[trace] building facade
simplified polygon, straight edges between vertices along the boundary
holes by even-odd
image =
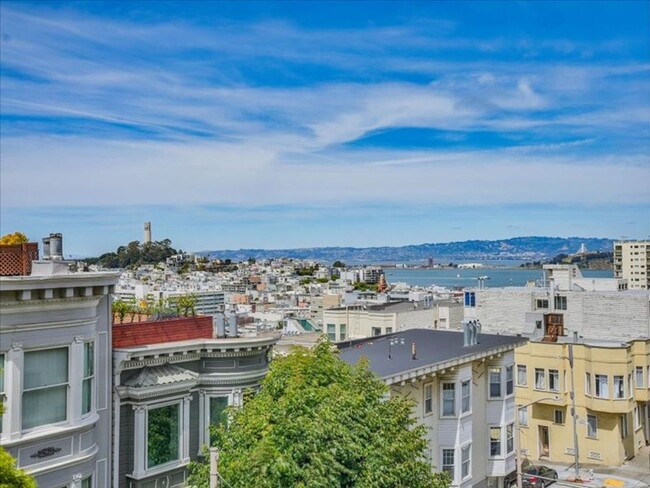
[[[614,268],[616,278],[627,279],[628,288],[633,289],[650,290],[650,241],[622,241],[614,243]]]
[[[545,459],[550,462],[571,463],[575,456],[570,392],[575,392],[579,462],[604,466],[617,466],[636,455],[642,447],[650,442],[650,339],[639,339],[625,343],[610,341],[551,342],[532,341],[516,350],[516,396],[518,405],[534,404],[520,411],[521,446],[531,459]],[[573,368],[571,368],[569,348],[572,348]]]
[[[391,395],[404,396],[414,401],[413,417],[426,428],[430,462],[435,470],[449,472],[453,487],[504,488],[504,479],[516,469],[514,430],[515,416],[514,386],[515,348],[526,343],[526,338],[480,334],[477,342],[464,345],[463,332],[417,329],[412,329],[390,335],[340,344],[340,358],[353,365],[362,357],[368,358],[371,370],[389,386]]]
[[[323,332],[327,334],[330,340],[336,342],[387,334],[411,328],[433,328],[436,312],[430,300],[425,302],[394,302],[370,305],[351,305],[323,310]]]
[[[479,289],[465,291],[464,304],[465,319],[479,319],[485,332],[496,333],[521,334],[531,337],[547,336],[549,320],[560,327],[562,335],[571,336],[575,333],[586,338],[606,340],[615,337],[626,340],[650,336],[650,292],[646,290],[627,290],[626,280],[611,278],[592,279],[583,277],[576,265],[545,265],[544,270],[544,279],[529,286]]]
[[[187,465],[204,454],[204,448],[210,444],[210,426],[225,421],[224,411],[229,406],[243,405],[245,390],[257,388],[267,372],[270,348],[279,340],[279,335],[271,334],[254,337],[214,337],[211,317],[188,317],[170,320],[117,325],[114,329],[114,445],[113,488],[183,487],[187,483]]]
[[[39,487],[100,488],[109,486],[111,458],[111,294],[119,277],[118,273],[70,272],[69,263],[34,261],[31,276],[0,277],[0,366],[3,378],[0,382],[5,410],[1,420],[0,443],[17,461],[17,465],[35,478]]]

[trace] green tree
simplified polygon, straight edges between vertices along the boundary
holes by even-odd
[[[22,470],[16,467],[16,461],[4,448],[0,447],[0,488],[37,488],[36,481]],[[2,403],[0,403],[0,419],[4,409]]]
[[[185,317],[190,316],[196,316],[195,308],[197,299],[195,295],[182,295],[177,298],[175,302],[178,313],[184,315]]]
[[[338,260],[333,263],[333,267],[338,268],[344,268],[346,267],[345,263],[339,260]]]
[[[112,307],[113,319],[116,315],[119,319],[120,323],[123,323],[126,315],[132,311],[133,307],[132,305],[126,302],[120,300],[116,300],[112,303]]]
[[[286,357],[274,360],[258,394],[241,408],[230,411],[230,421],[227,429],[222,425],[214,429],[215,444],[220,450],[219,473],[231,487],[272,487],[439,488],[448,486],[447,475],[433,472],[425,456],[427,445],[424,426],[416,425],[411,416],[413,402],[398,396],[386,399],[387,387],[372,374],[366,360],[353,367],[339,359],[327,341],[320,341],[314,349],[297,348]],[[190,484],[203,488],[208,486],[208,468],[206,463],[192,463]]]

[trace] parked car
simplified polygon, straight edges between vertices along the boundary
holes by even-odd
[[[557,471],[549,467],[542,465],[535,465],[525,458],[522,462],[522,484],[523,488],[543,488],[555,482],[558,478]],[[505,477],[505,481],[504,486],[507,488],[517,488],[517,481],[516,470]]]

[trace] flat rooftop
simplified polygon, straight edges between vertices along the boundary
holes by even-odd
[[[371,370],[381,378],[389,378],[399,374],[421,370],[443,369],[451,362],[463,363],[501,352],[505,352],[526,343],[529,339],[519,336],[487,334],[479,333],[478,344],[465,347],[463,333],[459,331],[452,331],[428,329],[410,329],[401,332],[338,344],[340,358],[350,364],[356,364],[362,356],[369,360]],[[390,339],[403,339],[405,343],[391,346],[391,359],[388,358]],[[416,344],[416,359],[412,360],[412,343]]]

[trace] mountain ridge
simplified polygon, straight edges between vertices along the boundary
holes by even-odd
[[[559,254],[576,254],[583,243],[589,252],[612,251],[614,240],[606,238],[584,237],[568,237],[525,236],[496,240],[470,240],[441,243],[426,243],[401,246],[378,246],[368,247],[332,246],[280,249],[260,249],[255,248],[232,250],[204,250],[196,253],[213,258],[241,261],[249,258],[262,259],[291,258],[333,262],[337,260],[352,264],[365,263],[378,263],[415,262],[433,258],[435,262],[447,262],[451,260],[508,260],[535,261],[549,259]]]

